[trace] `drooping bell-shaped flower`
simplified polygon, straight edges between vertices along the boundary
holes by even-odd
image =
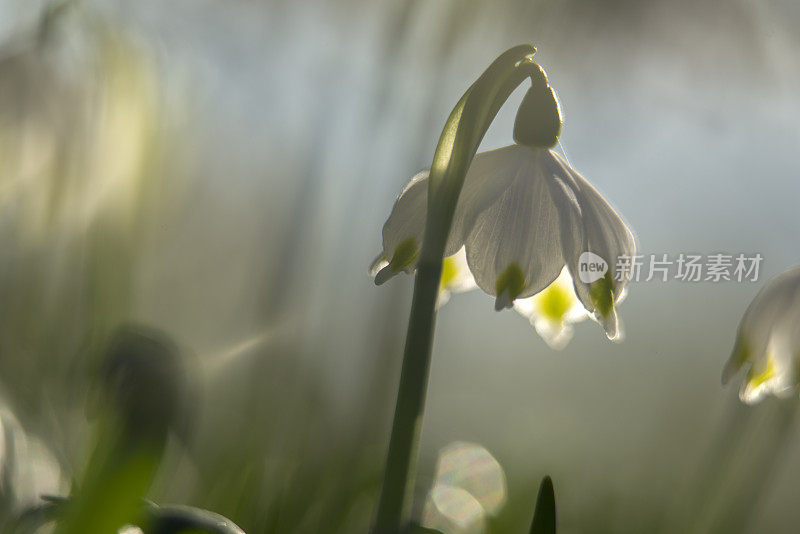
[[[495,298],[495,309],[513,308],[526,316],[551,346],[562,347],[571,335],[571,324],[589,315],[602,325],[610,339],[620,339],[616,305],[623,299],[627,279],[613,277],[619,258],[635,255],[635,241],[632,233],[607,201],[560,156],[551,149],[557,142],[561,124],[558,102],[543,70],[538,66],[531,75],[532,84],[520,105],[514,131],[515,144],[475,155],[466,174],[455,209],[445,248],[440,305],[447,300],[450,293],[470,289],[473,283]],[[383,250],[370,269],[377,285],[382,284],[400,272],[414,272],[421,248],[426,226],[429,170],[415,175],[400,194],[383,229]],[[582,272],[584,253],[597,260],[602,272]]]
[[[740,323],[734,348],[723,372],[723,383],[727,383],[742,367],[747,367],[747,372],[740,390],[740,399],[749,405],[758,402],[768,395],[786,396],[797,390],[800,380],[800,265],[784,272],[767,282],[749,305]]]
[[[464,247],[468,268],[478,287],[496,298],[496,309],[515,307],[530,318],[534,311],[533,302],[523,300],[538,294],[553,284],[566,266],[567,270],[556,286],[563,287],[563,282],[571,276],[574,292],[586,311],[603,326],[609,339],[618,339],[619,330],[616,307],[623,297],[627,279],[615,279],[613,271],[619,257],[635,255],[635,241],[632,233],[606,200],[579,174],[551,149],[514,145],[477,154],[467,173],[446,247],[446,262],[458,263],[454,255]],[[427,170],[412,178],[399,197],[383,229],[383,251],[372,267],[376,284],[382,284],[399,272],[413,272],[424,235],[427,200]],[[571,303],[543,309],[554,311],[549,325],[543,321],[548,312],[535,313],[534,323],[556,347],[564,343],[556,341],[567,323],[579,317]],[[584,252],[591,252],[606,261],[606,275],[592,281],[581,281],[579,259]],[[568,303],[570,293],[563,297]]]

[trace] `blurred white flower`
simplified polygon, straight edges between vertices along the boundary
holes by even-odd
[[[496,298],[496,310],[513,307],[529,318],[542,336],[554,347],[562,347],[569,339],[572,330],[568,325],[586,315],[575,311],[573,296],[590,316],[603,326],[609,339],[618,339],[620,335],[616,306],[624,297],[627,279],[616,280],[613,272],[619,258],[635,255],[635,240],[631,231],[604,198],[557,154],[549,149],[515,145],[476,154],[467,173],[455,213],[445,252],[446,260],[455,265],[463,265],[458,256],[463,252],[469,272],[477,286]],[[427,205],[428,170],[415,175],[399,196],[383,229],[383,250],[371,267],[376,284],[381,285],[399,272],[414,272],[424,233]],[[583,252],[591,252],[604,260],[610,268],[601,278],[587,283],[578,278],[579,258]],[[448,293],[468,289],[465,272],[457,284],[449,285],[454,279],[447,279],[442,286]],[[573,291],[562,291],[566,283],[573,286]]]
[[[758,402],[768,395],[787,396],[795,392],[800,381],[800,309],[800,265],[784,272],[767,282],[748,307],[740,323],[734,348],[723,372],[723,383],[727,383],[742,367],[747,367],[747,372],[740,390],[740,399],[749,405]]]
[[[26,432],[13,414],[4,407],[0,407],[0,512],[4,511],[11,516],[39,503],[42,494],[60,494],[66,487],[66,480],[55,457],[42,441]],[[0,513],[0,531],[2,529],[4,517]]]

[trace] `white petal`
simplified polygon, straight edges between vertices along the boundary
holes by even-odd
[[[466,175],[451,228],[448,245],[448,255],[453,253],[464,244],[478,216],[496,202],[514,182],[520,169],[530,163],[532,150],[518,145],[511,145],[505,147],[480,153],[475,156]]]
[[[454,255],[444,258],[442,266],[442,272],[439,292],[437,302],[437,308],[439,308],[448,302],[452,293],[459,293],[468,291],[477,287],[474,279],[467,264],[465,247],[463,247]]]
[[[459,198],[444,256],[455,255],[463,247],[466,236],[480,213],[491,205],[505,191],[516,176],[515,171],[518,166],[517,162],[524,157],[525,148],[514,145],[499,149],[480,153],[475,156],[468,170]],[[384,269],[380,277],[376,276],[376,283],[381,283],[401,271],[412,271],[416,262],[415,256],[409,265],[407,254],[403,254],[403,260],[394,258],[399,247],[412,243],[418,254],[421,247],[426,223],[429,170],[424,170],[414,176],[398,197],[390,215],[383,227],[383,255],[387,262],[384,268],[393,263],[390,269]]]
[[[795,367],[791,358],[787,358],[786,342],[790,338],[778,336],[773,336],[768,345],[765,356],[753,362],[741,387],[739,396],[742,401],[749,404],[755,404],[768,395],[774,395],[780,397],[787,396],[797,385]]]
[[[559,174],[565,185],[565,195],[576,198],[580,209],[580,217],[582,224],[582,240],[580,249],[566,248],[565,253],[567,263],[572,273],[577,294],[595,320],[601,323],[610,339],[618,339],[620,332],[615,307],[624,297],[627,278],[616,279],[615,272],[620,257],[631,257],[635,255],[636,248],[635,239],[632,232],[618,214],[591,184],[552,151],[548,151],[550,167],[553,173]],[[592,252],[607,262],[609,270],[606,277],[590,284],[581,281],[578,275],[578,259],[583,252]]]
[[[383,227],[382,233],[383,243],[383,257],[386,263],[381,270],[375,272],[376,283],[380,284],[393,275],[403,271],[409,272],[413,270],[424,235],[427,206],[428,171],[426,170],[415,175],[405,187],[397,199],[390,215]],[[402,244],[404,253],[402,258],[398,257],[398,251]]]
[[[572,280],[565,266],[558,278],[546,288],[530,298],[515,300],[514,309],[527,318],[548,345],[557,350],[563,349],[572,337],[573,330],[570,324],[584,320],[588,315],[582,304],[575,294]]]
[[[384,281],[378,282],[377,279],[378,275],[387,267],[389,263],[386,259],[383,253],[379,253],[370,265],[368,271],[370,276],[376,279],[376,284],[381,285]]]
[[[537,332],[548,345],[555,350],[563,350],[572,338],[574,331],[573,327],[566,323],[555,323],[542,318],[532,320],[532,323]]]
[[[727,382],[741,367],[748,365],[749,369],[740,393],[740,398],[747,403],[757,402],[769,394],[782,395],[796,387],[798,379],[798,359],[800,355],[800,267],[795,267],[777,276],[768,282],[755,297],[745,313],[738,330],[736,344],[723,372],[723,383]]]
[[[457,253],[451,256],[444,258],[443,265],[443,271],[441,284],[444,289],[456,293],[468,291],[476,287],[476,283],[469,269],[465,247],[461,247]]]
[[[442,271],[439,294],[437,301],[437,308],[439,308],[448,302],[452,293],[459,293],[468,291],[475,288],[476,284],[467,264],[465,247],[463,247],[454,255],[444,258],[442,267]]]
[[[473,275],[479,287],[491,295],[498,296],[498,305],[510,305],[515,298],[524,298],[539,292],[558,276],[564,263],[561,243],[558,210],[551,194],[550,178],[542,174],[539,159],[544,151],[522,147],[525,157],[515,159],[516,175],[513,182],[494,204],[480,214],[466,240],[467,259]],[[497,294],[501,276],[509,275],[509,268],[518,271],[517,282],[509,294]]]

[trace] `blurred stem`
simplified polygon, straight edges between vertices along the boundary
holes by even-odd
[[[791,438],[794,433],[798,410],[798,404],[793,400],[778,399],[777,404],[777,411],[770,422],[769,432],[758,433],[758,441],[764,443],[757,455],[757,459],[738,484],[731,484],[735,489],[733,497],[724,508],[717,522],[716,527],[707,531],[722,534],[732,534],[745,531],[758,508],[763,496],[773,479],[788,447],[792,442]]]
[[[418,446],[429,374],[436,313],[435,309],[445,248],[457,202],[467,170],[487,129],[502,105],[518,85],[538,67],[529,59],[536,49],[531,45],[518,45],[501,54],[463,95],[449,116],[439,140],[429,174],[428,207],[425,235],[418,265],[398,393],[383,485],[376,517],[375,532],[394,534],[404,528],[412,491]]]
[[[722,425],[716,431],[691,478],[690,486],[682,493],[678,504],[682,513],[673,515],[662,531],[667,534],[683,528],[690,532],[693,526],[701,524],[713,503],[714,497],[719,494],[719,481],[724,479],[734,462],[737,450],[753,421],[753,409],[739,401],[738,391],[733,391],[728,401]]]
[[[732,534],[744,531],[757,508],[761,497],[772,478],[794,431],[798,409],[796,403],[783,400],[768,401],[768,405],[756,407],[738,405],[738,397],[723,430],[715,440],[698,472],[694,489],[690,490],[686,501],[689,507],[679,523],[670,525],[663,532],[681,531],[690,534]]]

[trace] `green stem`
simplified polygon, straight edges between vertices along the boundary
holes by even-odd
[[[485,133],[496,114],[515,88],[538,67],[529,59],[536,49],[530,45],[519,45],[501,54],[466,92],[450,114],[438,143],[429,175],[428,208],[425,236],[418,264],[400,381],[383,484],[375,522],[375,533],[395,534],[404,527],[413,487],[414,474],[429,373],[438,295],[444,252],[456,205],[468,167]]]
[[[415,281],[412,305],[404,353],[404,357],[391,435],[384,481],[376,522],[376,532],[394,532],[401,525],[406,514],[413,486],[414,471],[427,387],[432,350],[432,343],[436,316],[435,307],[442,267],[441,261],[420,263]]]

